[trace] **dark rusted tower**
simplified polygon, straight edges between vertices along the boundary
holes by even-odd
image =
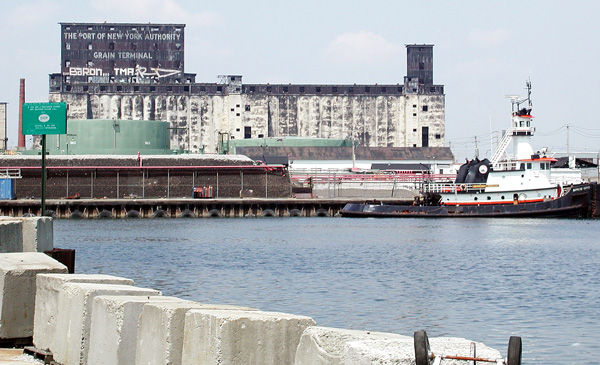
[[[418,78],[418,84],[431,85],[433,84],[433,45],[424,45],[413,44],[411,45],[406,45],[407,51],[407,76],[409,80],[414,80],[414,78]]]

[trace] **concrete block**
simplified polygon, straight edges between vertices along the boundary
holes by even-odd
[[[50,251],[54,248],[53,239],[53,219],[50,217],[28,217],[23,219],[22,223],[23,225],[22,229],[23,243],[23,252],[39,252]]]
[[[36,285],[36,275],[40,273],[66,273],[67,267],[43,253],[5,253],[0,255],[0,338],[18,338],[31,337],[33,333],[35,301]]]
[[[50,349],[56,361],[64,365],[86,364],[88,359],[89,342],[91,326],[91,318],[93,314],[93,299],[98,296],[105,295],[128,295],[151,296],[161,295],[159,291],[151,289],[141,288],[126,285],[87,283],[64,283],[59,298],[59,306],[60,310],[56,322],[56,336]]]
[[[315,326],[307,327],[302,335],[296,352],[295,365],[343,365],[343,360],[342,356],[346,344],[353,341],[392,339],[412,340],[412,337],[392,333],[372,332],[323,327]]]
[[[165,302],[193,303],[175,297],[159,296],[99,296],[94,299],[91,323],[90,344],[88,355],[88,365],[130,365],[135,363],[138,330],[140,315],[144,305],[148,303]]]
[[[373,364],[384,365],[414,365],[415,361],[414,352],[414,343],[412,337],[407,339],[391,340],[382,340],[356,341],[347,343],[344,349],[343,360],[343,365],[369,365]],[[439,338],[429,338],[430,345],[432,353],[463,356],[470,356],[470,346],[473,341],[461,338],[452,338],[443,337]],[[501,354],[496,350],[486,346],[482,343],[476,343],[477,356],[482,358],[497,359],[502,358]],[[443,365],[465,365],[468,361],[458,360],[442,360]]]
[[[23,252],[22,225],[22,221],[17,219],[8,219],[3,216],[0,220],[0,253],[6,253]]]
[[[46,350],[54,348],[53,343],[54,339],[60,335],[56,331],[56,320],[59,313],[59,296],[62,291],[62,285],[69,282],[108,284],[133,285],[133,280],[109,275],[62,274],[38,274],[36,280],[36,292],[35,311],[33,333],[33,342],[35,346],[40,349]]]
[[[240,307],[225,305],[219,305],[196,303],[191,302],[187,303],[151,303],[144,305],[140,316],[138,332],[138,343],[136,351],[136,364],[154,364],[158,365],[171,364],[180,364],[181,362],[183,349],[185,316],[188,311],[193,309],[218,310],[225,312],[229,311],[244,310],[249,312],[257,310],[252,308]]]
[[[302,334],[306,328],[315,324],[314,320],[308,317],[282,313],[257,311],[190,310],[186,316],[182,364],[204,364],[237,365],[250,364],[273,365],[293,364],[297,348]]]

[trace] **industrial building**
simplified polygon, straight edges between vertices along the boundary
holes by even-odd
[[[391,85],[261,84],[243,84],[241,75],[220,76],[217,83],[197,83],[193,73],[186,73],[184,66],[184,24],[61,23],[61,71],[50,75],[50,102],[68,102],[68,120],[168,121],[170,149],[215,153],[223,140],[288,137],[324,138],[354,140],[364,147],[443,147],[445,143],[445,99],[443,86],[433,84],[433,45],[407,45],[407,72],[403,82]]]

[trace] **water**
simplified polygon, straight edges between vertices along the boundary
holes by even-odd
[[[392,332],[408,335],[419,329],[426,329],[430,337],[441,336],[462,337],[483,342],[499,350],[505,356],[509,336],[518,335],[523,337],[523,363],[528,364],[597,364],[600,351],[600,220],[472,219],[441,219],[245,218],[236,219],[55,220],[55,247],[76,249],[76,271],[80,273],[103,273],[134,279],[137,286],[159,289],[165,294],[201,302],[240,305],[310,316],[321,326]]]

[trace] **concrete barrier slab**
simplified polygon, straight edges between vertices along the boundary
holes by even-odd
[[[64,274],[38,274],[36,280],[36,290],[35,311],[33,333],[33,340],[34,346],[40,349],[47,350],[53,348],[53,340],[60,335],[56,333],[56,318],[59,312],[59,295],[62,291],[62,285],[69,282],[108,284],[133,285],[133,280],[109,275]]]
[[[33,336],[36,283],[36,275],[40,273],[66,273],[67,267],[43,253],[5,253],[0,255],[0,338],[21,338]]]
[[[53,219],[50,217],[28,217],[23,219],[22,224],[23,252],[39,252],[50,251],[54,249],[53,238]]]
[[[342,329],[316,326],[307,327],[302,335],[296,352],[295,365],[340,365],[344,363],[342,357],[345,345],[349,342],[355,341],[368,340],[395,339],[412,340],[412,337],[389,333],[363,331]]]
[[[184,330],[185,316],[188,311],[194,309],[219,309],[223,311],[241,310],[252,311],[256,311],[256,309],[244,307],[240,307],[228,305],[218,305],[198,303],[153,303],[145,304],[140,315],[138,334],[138,343],[136,351],[136,364],[142,364],[147,365],[154,364],[158,365],[171,364],[180,364],[182,355],[184,335]]]
[[[0,253],[10,253],[23,252],[22,225],[22,221],[15,219],[11,219],[3,217],[0,220]]]
[[[309,317],[273,312],[254,311],[190,310],[186,316],[182,364],[204,364],[239,365],[250,364],[273,365],[293,364],[297,348],[302,334],[306,328],[315,324],[314,320]]]
[[[93,298],[102,295],[128,295],[151,296],[160,295],[160,292],[156,290],[125,285],[70,282],[63,284],[59,299],[59,306],[60,310],[56,322],[56,337],[50,349],[56,361],[64,365],[86,364],[89,347],[89,343],[91,324],[91,318],[93,314]]]
[[[356,341],[347,343],[344,349],[343,360],[344,365],[368,365],[372,364],[389,365],[414,365],[415,361],[414,348],[414,343],[412,337],[404,340],[382,340]],[[429,338],[430,348],[433,353],[463,356],[470,356],[470,348],[472,341],[461,338],[455,338],[442,337],[438,338]],[[482,358],[499,359],[503,356],[496,350],[486,346],[482,343],[476,343],[477,356]],[[443,365],[463,365],[469,362],[460,360],[442,360]]]
[[[88,365],[128,365],[135,364],[139,319],[144,305],[148,303],[165,302],[193,303],[178,298],[165,296],[99,296],[94,299],[91,324],[90,341],[88,356]]]

